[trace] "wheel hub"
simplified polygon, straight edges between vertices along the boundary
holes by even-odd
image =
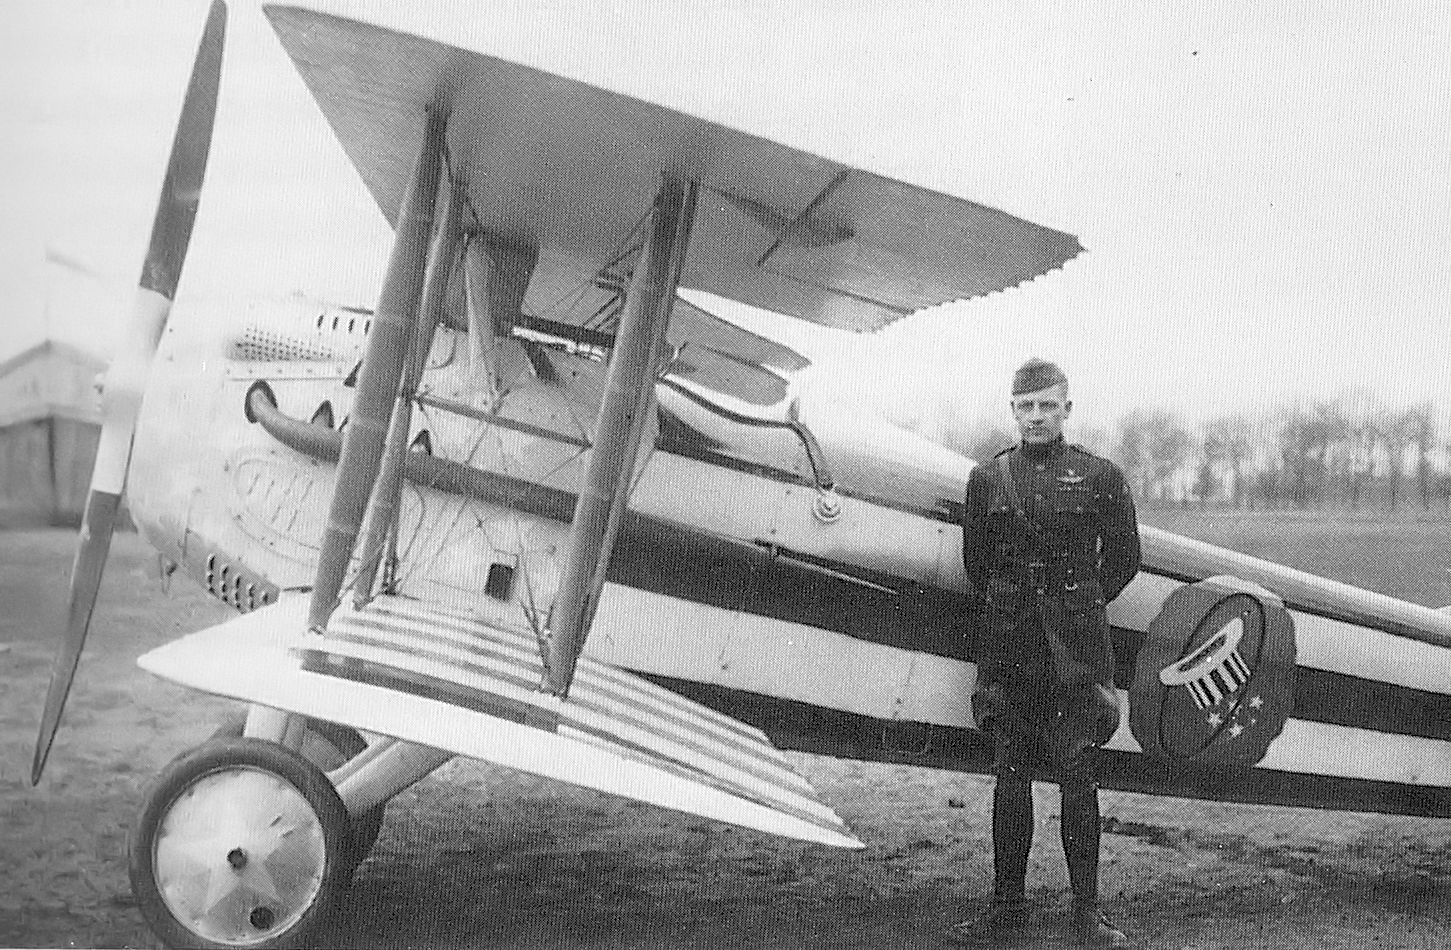
[[[214,770],[200,777],[173,800],[159,824],[154,841],[154,867],[159,893],[173,916],[206,940],[239,946],[261,943],[295,924],[318,897],[327,868],[327,851],[322,824],[304,796],[281,777],[247,765]]]

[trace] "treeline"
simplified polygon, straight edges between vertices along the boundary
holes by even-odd
[[[1140,504],[1256,509],[1399,510],[1451,511],[1451,432],[1443,431],[1435,404],[1429,401],[1397,406],[1383,404],[1362,392],[1277,407],[1258,413],[1234,413],[1191,424],[1174,411],[1160,408],[1132,410],[1107,430],[1071,427],[1069,439],[1112,459],[1123,468]],[[1008,429],[995,425],[961,430],[949,445],[981,462],[1017,440]]]

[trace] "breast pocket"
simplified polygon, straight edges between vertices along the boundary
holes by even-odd
[[[1081,484],[1067,484],[1059,483],[1050,503],[1055,514],[1062,516],[1076,517],[1091,516],[1096,514],[1095,498],[1093,492]]]
[[[1098,532],[1099,519],[1097,501],[1092,491],[1080,486],[1060,486],[1047,501],[1053,532],[1062,536],[1069,546],[1092,544]]]

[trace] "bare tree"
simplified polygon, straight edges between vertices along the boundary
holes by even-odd
[[[1311,453],[1316,439],[1313,417],[1300,404],[1281,408],[1278,431],[1281,476],[1278,480],[1278,486],[1282,494],[1288,495],[1288,500],[1297,507],[1304,508],[1310,503],[1311,479],[1309,471]]]
[[[1443,510],[1451,515],[1451,440],[1443,445],[1443,457],[1446,461],[1446,467],[1440,474],[1439,481],[1443,504]]]
[[[1161,501],[1167,498],[1173,476],[1187,460],[1192,449],[1190,436],[1174,413],[1157,408],[1147,414],[1148,427],[1147,432],[1148,456]]]
[[[1220,487],[1219,469],[1224,463],[1223,443],[1215,438],[1212,430],[1206,424],[1199,440],[1198,464],[1195,472],[1194,491],[1201,507],[1206,507]]]
[[[1330,398],[1270,408],[1262,421],[1243,414],[1226,414],[1204,423],[1197,438],[1187,433],[1175,414],[1163,409],[1134,409],[1119,420],[1113,454],[1145,501],[1167,499],[1177,477],[1192,475],[1190,490],[1205,504],[1216,495],[1227,496],[1234,507],[1254,507],[1258,501],[1267,506],[1361,508],[1383,489],[1391,510],[1399,509],[1403,480],[1413,464],[1421,505],[1429,511],[1435,498],[1444,495],[1446,508],[1451,512],[1451,442],[1438,449],[1441,428],[1432,401],[1399,408],[1386,408],[1366,389],[1347,389]]]
[[[1149,450],[1146,432],[1145,413],[1136,408],[1118,421],[1118,437],[1115,450],[1112,454],[1125,471],[1131,481],[1137,481],[1139,498],[1147,500],[1149,496]]]
[[[1201,457],[1200,461],[1195,473],[1194,492],[1199,501],[1200,507],[1207,507],[1210,501],[1220,488],[1220,480],[1216,470],[1215,463],[1206,457]]]
[[[1314,444],[1312,449],[1313,465],[1312,471],[1316,480],[1314,494],[1317,501],[1324,504],[1331,500],[1329,496],[1333,487],[1332,468],[1349,431],[1349,424],[1342,407],[1338,401],[1321,399],[1312,404],[1311,411]]]
[[[1344,443],[1346,455],[1343,471],[1343,495],[1351,510],[1358,510],[1366,494],[1374,472],[1376,453],[1379,437],[1376,422],[1382,411],[1374,394],[1363,388],[1345,390],[1339,398],[1343,408],[1346,424]]]
[[[1339,404],[1332,400],[1319,400],[1307,408],[1296,404],[1281,411],[1279,430],[1281,458],[1291,500],[1299,507],[1322,506],[1327,500],[1327,490],[1332,461],[1332,448],[1344,439],[1348,425]]]
[[[1383,449],[1387,460],[1386,478],[1390,511],[1396,511],[1399,505],[1400,485],[1407,451],[1414,442],[1415,426],[1403,409],[1382,409],[1376,416],[1375,429],[1379,443]]]
[[[1253,426],[1248,418],[1239,414],[1219,416],[1205,424],[1203,443],[1203,452],[1206,459],[1225,467],[1231,483],[1231,501],[1235,508],[1241,507],[1245,499],[1248,473],[1245,467],[1253,452]]]
[[[1432,403],[1428,401],[1407,407],[1402,414],[1402,425],[1408,440],[1416,451],[1415,466],[1418,488],[1424,510],[1429,511],[1431,506],[1431,471],[1430,454],[1434,447],[1436,438],[1436,423]]]
[[[1265,508],[1273,509],[1280,507],[1284,499],[1283,484],[1285,480],[1282,469],[1272,462],[1260,468],[1255,477],[1256,492],[1261,499]]]
[[[1451,515],[1451,439],[1442,446],[1442,457],[1445,463],[1440,479],[1444,510]]]

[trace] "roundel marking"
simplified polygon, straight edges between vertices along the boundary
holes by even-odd
[[[1136,663],[1135,680],[1130,693],[1130,728],[1147,755],[1172,764],[1251,766],[1260,761],[1282,729],[1292,708],[1295,652],[1293,620],[1278,597],[1257,585],[1232,577],[1217,577],[1179,588],[1171,594],[1151,624]]]

